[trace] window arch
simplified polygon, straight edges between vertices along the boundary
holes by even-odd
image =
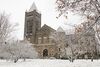
[[[48,51],[49,50],[45,49],[43,51],[43,57],[47,57],[48,55]]]

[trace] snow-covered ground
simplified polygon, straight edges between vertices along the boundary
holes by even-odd
[[[16,63],[14,63],[10,61],[10,62],[2,60],[0,60],[0,67],[100,67],[100,60],[95,60],[92,62],[89,60],[75,60],[73,63],[68,61],[69,60],[55,60],[41,59],[35,59],[33,60],[26,60],[25,62],[23,61],[19,61]]]

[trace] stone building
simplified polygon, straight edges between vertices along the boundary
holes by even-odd
[[[24,39],[26,39],[32,43],[35,44],[34,46],[36,49],[38,53],[40,58],[53,57],[59,58],[59,54],[58,56],[59,50],[53,41],[50,35],[52,34],[50,33],[57,31],[45,24],[41,27],[41,15],[38,11],[34,3],[33,4],[30,9],[29,11],[25,12],[25,22],[24,35]]]
[[[51,57],[60,58],[61,50],[61,49],[65,49],[65,47],[67,47],[71,45],[71,47],[75,47],[71,50],[73,50],[73,52],[78,52],[78,53],[83,51],[83,52],[87,53],[91,53],[92,54],[96,53],[96,48],[95,33],[93,28],[89,26],[91,26],[91,22],[90,24],[88,23],[83,24],[83,25],[82,29],[80,26],[77,30],[79,31],[77,33],[66,35],[64,31],[59,27],[57,31],[52,28],[49,26],[45,24],[41,27],[41,12],[40,14],[36,7],[34,3],[33,3],[30,9],[28,10],[30,11],[26,11],[25,14],[25,22],[24,35],[24,39],[28,39],[26,40],[30,41],[30,43],[34,44],[34,46],[36,49],[38,53],[40,58],[47,58]],[[53,40],[51,35],[53,32],[57,32],[59,36],[58,35],[59,39],[61,36],[62,40],[58,39],[63,43],[61,43],[56,44],[54,40]],[[64,42],[67,41],[66,42],[64,45],[63,41]],[[66,39],[65,41],[65,36],[66,38]],[[63,36],[64,38],[62,38]],[[57,45],[59,44],[59,46]],[[90,31],[87,31],[88,30]]]

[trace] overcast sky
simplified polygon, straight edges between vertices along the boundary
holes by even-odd
[[[41,21],[43,26],[43,24],[46,24],[50,26],[55,29],[56,29],[60,26],[64,28],[64,29],[68,29],[72,27],[69,26],[64,24],[67,23],[73,25],[77,23],[78,23],[80,18],[78,16],[68,15],[68,19],[66,19],[62,17],[58,19],[56,19],[57,14],[58,15],[55,8],[56,8],[56,6],[55,1],[57,0],[0,0],[0,12],[4,12],[3,11],[8,14],[10,15],[10,19],[12,23],[18,23],[19,25],[17,30],[15,34],[17,35],[15,36],[19,39],[22,39],[23,37],[24,27],[25,13],[26,9],[28,11],[30,8],[33,2],[35,2],[36,5],[38,10],[41,12],[42,16],[42,21]]]

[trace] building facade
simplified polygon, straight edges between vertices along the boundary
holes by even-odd
[[[91,23],[87,23],[83,24],[83,27],[79,26],[79,28],[76,28],[75,33],[73,34],[66,35],[64,31],[64,30],[59,27],[57,31],[52,28],[49,26],[45,24],[41,27],[41,13],[39,13],[34,3],[33,4],[30,9],[30,10],[25,12],[25,22],[24,35],[24,39],[28,40],[31,43],[35,45],[32,47],[35,47],[37,52],[38,52],[39,58],[49,58],[51,57],[60,58],[62,50],[64,50],[63,52],[65,56],[67,56],[65,55],[69,52],[67,50],[69,50],[69,48],[71,48],[71,52],[68,53],[72,54],[79,56],[81,51],[81,55],[84,54],[94,54],[90,56],[93,56],[96,52],[96,47],[95,32],[93,28],[89,26],[91,26]],[[59,42],[55,43],[55,42],[52,37],[51,34],[55,32],[57,32],[58,36],[56,35],[59,40]],[[66,51],[65,48],[67,49]]]
[[[30,41],[30,43],[34,44],[34,46],[36,49],[38,53],[40,58],[53,57],[54,57],[58,58],[59,56],[58,57],[59,50],[53,41],[50,35],[52,35],[50,34],[54,32],[57,31],[45,24],[41,27],[41,15],[37,10],[35,5],[33,2],[33,4],[29,11],[25,12],[25,22],[24,35],[24,39],[28,39],[26,40]]]

